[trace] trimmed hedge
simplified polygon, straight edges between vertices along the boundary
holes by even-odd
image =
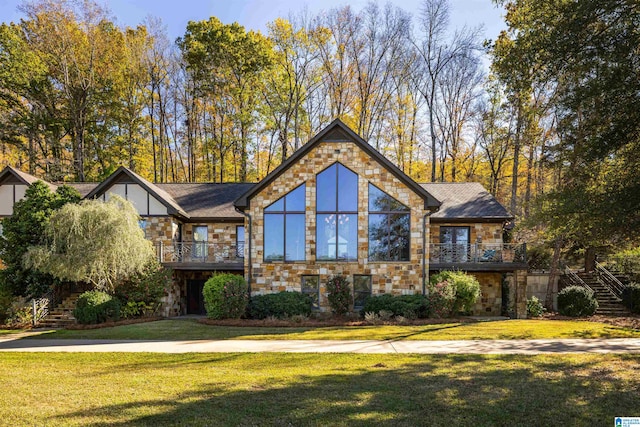
[[[429,302],[427,297],[419,294],[415,295],[403,295],[395,296],[387,294],[376,296],[369,296],[365,301],[364,307],[361,311],[362,317],[367,313],[380,314],[381,311],[385,311],[392,312],[394,316],[402,316],[409,319],[422,318],[428,318],[430,314],[429,307]]]
[[[203,294],[205,302],[205,307],[208,317],[214,319],[228,319],[226,318],[238,319],[244,315],[248,304],[248,289],[243,276],[227,273],[225,274],[217,274],[208,279],[203,288]]]
[[[570,286],[563,289],[558,293],[558,310],[561,315],[573,317],[589,316],[594,314],[598,307],[598,303],[592,291],[580,286]]]
[[[87,291],[80,295],[77,301],[73,314],[77,321],[82,324],[94,324],[103,323],[107,321],[117,321],[120,317],[120,301],[105,292],[97,291]]]
[[[308,295],[298,292],[293,292],[285,291],[283,292],[261,295],[252,295],[247,309],[248,317],[254,319],[264,319],[268,317],[276,317],[280,319],[298,315],[309,316],[312,310],[312,298]]]
[[[622,301],[625,306],[633,313],[640,314],[640,284],[636,283],[632,283],[626,286],[622,294]]]

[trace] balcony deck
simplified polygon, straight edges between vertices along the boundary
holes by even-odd
[[[504,271],[527,270],[526,243],[513,244],[493,243],[478,243],[476,244],[429,244],[429,270],[460,270],[481,272],[486,271]]]
[[[244,244],[232,245],[215,243],[199,242],[177,242],[170,245],[166,245],[160,244],[156,245],[156,252],[159,260],[162,264],[175,270],[209,270],[242,271],[244,268]]]

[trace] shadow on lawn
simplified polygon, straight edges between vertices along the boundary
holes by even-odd
[[[187,384],[181,393],[156,399],[132,401],[127,403],[94,407],[81,412],[68,412],[47,421],[53,424],[66,423],[104,426],[223,425],[398,425],[506,425],[609,425],[615,416],[631,416],[637,413],[637,402],[640,379],[637,374],[622,380],[613,365],[623,365],[625,370],[633,370],[638,361],[638,356],[617,355],[604,358],[563,358],[514,356],[449,356],[411,357],[408,363],[398,363],[392,358],[382,356],[366,360],[380,361],[372,366],[362,366],[360,359],[345,359],[345,367],[320,376],[302,375],[289,380],[265,377],[264,365],[252,366],[251,355],[242,355],[246,360],[243,370],[255,375],[255,381],[248,385],[229,383],[228,378],[212,378],[191,387]],[[323,358],[311,356],[304,358],[279,354],[268,360],[276,365],[280,359],[283,364],[308,363],[309,370],[322,369]],[[204,358],[214,368],[227,369],[226,360],[218,356]],[[175,369],[189,369],[176,364]],[[96,424],[95,419],[105,420]]]

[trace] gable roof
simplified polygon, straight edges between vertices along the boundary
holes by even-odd
[[[431,220],[467,220],[500,221],[510,220],[514,217],[479,183],[425,183],[420,185],[442,202],[439,210],[431,215]]]
[[[244,220],[244,216],[235,210],[233,202],[252,187],[256,184],[250,183],[163,183],[155,185],[170,194],[174,199],[189,215],[193,219],[223,220],[228,219],[233,219]]]
[[[126,176],[139,185],[152,195],[161,203],[166,207],[169,214],[174,215],[181,216],[185,218],[189,218],[189,216],[173,198],[172,196],[162,189],[143,178],[126,167],[120,166],[117,170],[112,173],[109,177],[99,184],[84,197],[88,199],[101,195],[109,188],[122,176]]]
[[[11,166],[6,166],[0,173],[0,184],[4,181],[10,179],[8,178],[14,177],[18,181],[24,184],[29,186],[37,181],[41,181],[48,185],[51,190],[54,191],[57,189],[57,186],[27,173],[19,170]]]
[[[281,164],[258,183],[237,199],[234,204],[238,208],[244,210],[249,206],[249,202],[252,197],[258,193],[321,142],[342,142],[347,141],[355,143],[358,147],[367,153],[413,191],[423,198],[425,209],[435,209],[440,206],[440,202],[424,188],[414,181],[369,144],[359,136],[339,119],[335,119]]]

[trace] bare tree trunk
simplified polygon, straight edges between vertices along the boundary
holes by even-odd
[[[551,264],[551,268],[546,292],[545,301],[545,305],[549,311],[553,309],[553,296],[555,290],[556,292],[558,288],[559,270],[559,266],[560,260],[561,250],[564,244],[564,240],[563,237],[557,237],[554,242],[554,250]]]

